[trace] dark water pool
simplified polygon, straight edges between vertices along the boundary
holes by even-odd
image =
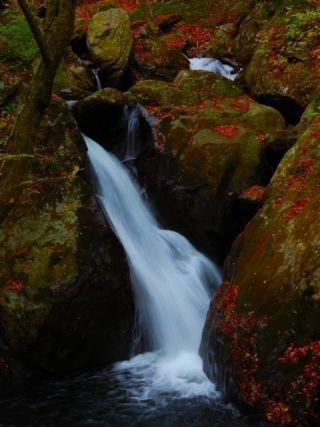
[[[49,426],[69,426],[144,427],[263,427],[258,422],[238,415],[232,408],[223,405],[219,398],[212,399],[204,396],[184,398],[171,392],[157,393],[157,397],[140,399],[138,394],[132,394],[132,387],[137,386],[137,379],[132,380],[130,371],[122,374],[121,378],[111,370],[104,370],[97,373],[83,375],[76,378],[57,382],[49,381],[28,389],[28,395],[24,392],[9,399],[0,400],[0,426],[30,426],[34,427]],[[146,380],[141,377],[140,381]]]

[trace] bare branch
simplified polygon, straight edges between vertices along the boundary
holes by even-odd
[[[43,32],[30,8],[29,4],[28,4],[27,0],[18,0],[19,5],[23,12],[27,20],[31,30],[39,49],[44,61],[50,63],[51,61],[51,55],[49,51],[44,37]]]

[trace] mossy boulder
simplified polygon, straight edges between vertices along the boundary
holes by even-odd
[[[230,96],[243,94],[242,89],[232,82],[213,73],[202,71],[196,71],[184,70],[180,72],[172,84],[157,80],[143,80],[134,85],[126,95],[128,101],[133,94],[135,100],[145,105],[157,105],[162,108],[166,108],[177,107],[185,105],[191,106],[205,100],[215,96]]]
[[[91,71],[81,61],[77,60],[70,63],[63,61],[60,66],[55,77],[53,90],[58,93],[59,92],[67,89],[71,91],[75,91],[79,90],[86,91],[95,91],[96,82],[95,82]]]
[[[129,17],[127,13],[121,9],[114,8],[109,10],[100,12],[94,15],[90,21],[87,36],[87,45],[90,57],[95,64],[100,67],[104,75],[107,84],[114,85],[120,84],[128,65],[132,47],[133,41]]]
[[[107,113],[111,110],[115,108],[122,109],[125,103],[125,98],[121,92],[114,88],[105,88],[95,92],[87,97],[84,98],[75,105],[74,111],[77,116],[84,116],[93,110],[97,111],[102,110]]]
[[[189,61],[182,54],[182,49],[185,44],[183,41],[176,43],[177,36],[171,34],[160,37],[146,38],[140,38],[136,39],[133,50],[135,62],[140,75],[147,79],[161,79],[170,81],[173,80],[181,69],[189,67]]]
[[[197,71],[181,71],[172,84],[158,81],[140,81],[129,91],[145,108],[145,115],[151,124],[154,138],[154,146],[140,159],[139,166],[142,177],[147,183],[150,192],[173,226],[185,233],[209,252],[215,255],[220,251],[220,256],[244,220],[240,213],[234,215],[239,195],[248,187],[259,184],[265,184],[268,178],[268,169],[265,163],[264,145],[277,129],[282,129],[284,125],[283,117],[274,109],[260,105],[250,98],[234,83],[213,73]]]
[[[244,74],[245,81],[254,96],[269,95],[279,95],[291,98],[303,106],[307,105],[314,91],[318,88],[320,83],[319,70],[320,65],[319,40],[317,29],[320,22],[320,6],[312,2],[302,2],[298,5],[287,5],[278,7],[273,17],[261,30],[256,37],[256,47],[251,60]]]
[[[205,55],[216,57],[224,57],[233,56],[234,37],[237,33],[238,28],[236,23],[227,23],[219,25],[215,30],[212,38],[211,38],[205,51]]]
[[[304,117],[298,141],[286,154],[265,192],[263,206],[236,241],[226,262],[224,272],[224,283],[211,303],[203,334],[201,351],[207,375],[215,381],[228,398],[263,413],[266,420],[282,425],[319,425],[320,419],[319,397],[320,377],[319,373],[320,355],[319,271],[320,223],[318,214],[320,161],[319,151],[320,127],[319,100],[315,100],[308,110],[308,118]]]
[[[232,53],[239,62],[245,65],[249,63],[258,44],[258,40],[257,35],[272,18],[279,6],[279,2],[271,1],[260,1],[262,2],[257,2],[242,22],[237,31],[236,36],[231,40],[232,48]]]
[[[104,146],[110,150],[114,144],[119,146],[126,130],[126,124],[124,121],[124,108],[126,103],[126,99],[122,92],[118,91],[117,89],[108,87],[94,93],[77,102],[73,109],[75,117],[83,132],[94,139],[97,140]]]
[[[32,167],[30,179],[23,183],[20,197],[16,200],[11,199],[4,201],[2,195],[3,207],[7,207],[7,215],[1,220],[0,235],[0,361],[0,377],[1,389],[21,377],[15,368],[17,360],[25,366],[25,372],[30,372],[29,366],[36,366],[38,370],[54,373],[68,372],[112,362],[128,356],[130,342],[132,319],[131,293],[128,285],[125,258],[120,246],[106,222],[93,196],[91,188],[78,172],[83,169],[85,160],[85,147],[77,127],[68,109],[61,100],[51,103],[50,111],[40,129],[39,140],[31,156]],[[18,156],[2,156],[1,161],[12,162],[12,168]]]

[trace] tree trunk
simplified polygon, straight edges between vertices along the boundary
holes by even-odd
[[[55,76],[65,50],[73,31],[75,11],[75,1],[69,0],[58,0],[54,1],[48,1],[48,12],[51,18],[47,28],[47,32],[41,35],[42,39],[45,43],[40,50],[41,56],[29,86],[25,94],[24,102],[21,110],[18,115],[10,143],[7,152],[9,154],[17,155],[14,161],[6,161],[1,171],[2,179],[2,184],[0,188],[0,200],[2,203],[6,200],[13,200],[17,198],[20,192],[23,182],[28,179],[32,162],[32,156],[26,158],[25,155],[32,155],[34,150],[34,146],[37,139],[40,125],[45,112],[50,103],[53,84]],[[34,36],[39,46],[37,38],[37,31],[33,31]],[[46,52],[42,52],[45,48]]]

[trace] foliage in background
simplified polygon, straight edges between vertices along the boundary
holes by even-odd
[[[23,16],[12,10],[8,9],[0,13],[0,62],[5,63],[10,68],[16,67],[20,65],[26,65],[31,63],[38,51],[38,49],[30,31],[28,24]]]

